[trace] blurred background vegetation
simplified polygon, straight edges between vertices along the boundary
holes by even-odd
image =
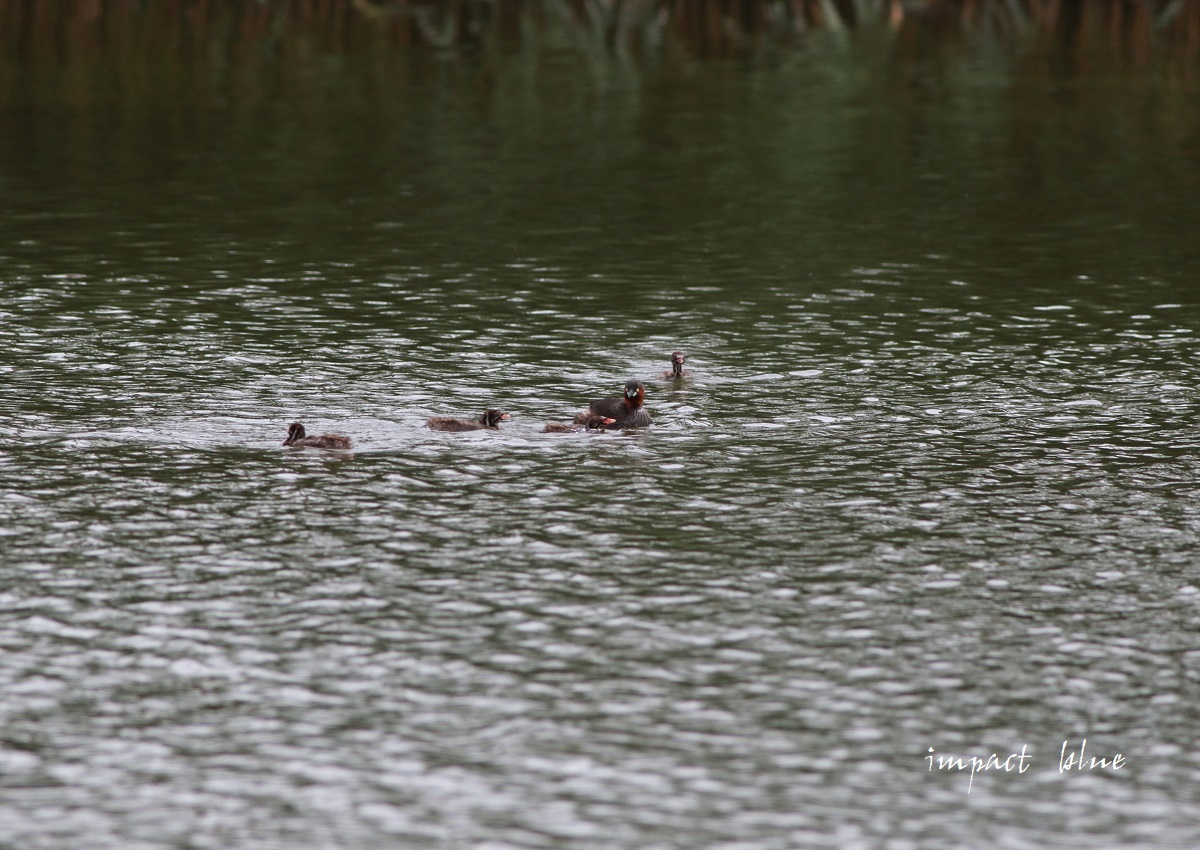
[[[449,0],[435,3],[410,0],[93,0],[0,0],[0,53],[20,61],[87,60],[98,55],[135,57],[185,53],[200,61],[236,61],[240,55],[267,50],[341,52],[372,46],[422,45],[436,50],[478,52],[517,50],[534,42],[557,49],[601,48],[634,60],[735,59],[762,47],[793,43],[816,31],[848,31],[876,26],[890,32],[898,46],[926,40],[991,40],[1019,43],[1034,53],[1055,54],[1085,71],[1099,63],[1137,65],[1165,59],[1193,72],[1200,49],[1200,0],[705,0]]]
[[[434,3],[396,0],[0,0],[0,184],[5,188],[12,245],[38,238],[59,245],[67,212],[136,234],[148,226],[179,228],[171,256],[225,255],[222,238],[292,239],[297,254],[391,258],[401,240],[418,265],[446,253],[487,266],[499,256],[582,254],[595,270],[653,235],[674,241],[637,256],[637,268],[694,266],[709,274],[714,244],[790,268],[799,252],[810,266],[843,261],[824,248],[851,240],[862,255],[893,259],[949,250],[1011,268],[1016,254],[1056,269],[1059,255],[1086,256],[1107,268],[1140,266],[1150,250],[1161,268],[1192,268],[1197,165],[1200,161],[1200,0],[448,0]],[[73,233],[94,249],[50,252],[57,268],[73,255],[84,268],[136,241],[82,224]]]

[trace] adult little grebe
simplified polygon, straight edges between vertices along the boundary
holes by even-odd
[[[495,430],[501,421],[511,419],[510,415],[494,409],[487,409],[478,420],[470,421],[444,417],[432,417],[427,422],[427,427],[432,430],[460,432],[489,429]]]
[[[680,351],[674,351],[671,356],[672,369],[662,373],[662,378],[670,380],[679,380],[691,376],[691,371],[686,371],[682,368],[685,362],[685,355]]]
[[[547,423],[542,433],[562,433],[601,429],[616,422],[614,418],[595,415],[585,415],[584,421],[571,424]]]
[[[301,423],[296,422],[289,426],[287,437],[283,442],[282,446],[305,447],[310,447],[326,449],[349,449],[353,446],[349,437],[328,434],[310,437],[306,436],[305,429]]]
[[[624,389],[624,397],[595,400],[589,403],[589,411],[577,414],[574,421],[578,424],[584,424],[590,416],[597,415],[614,419],[614,423],[605,425],[606,428],[615,429],[637,428],[649,426],[652,422],[650,415],[644,408],[645,392],[644,384],[640,380],[632,379],[626,382]]]

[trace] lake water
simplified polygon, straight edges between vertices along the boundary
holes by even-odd
[[[467,54],[375,44],[346,52],[309,46],[153,64],[118,53],[8,56],[0,68],[0,846],[16,848],[889,848],[1191,847],[1199,824],[1200,504],[1197,78],[1158,65],[1081,68],[991,41],[903,45],[872,29],[753,51],[737,60],[640,59],[553,42]],[[645,380],[654,427],[639,433],[541,434],[634,376]],[[290,421],[354,437],[348,455],[280,447]],[[498,431],[448,435],[424,428],[429,415],[475,416],[493,406],[513,415]],[[1027,755],[1025,772],[930,770],[935,756]],[[1086,758],[1124,756],[1123,768],[1059,772],[1060,757],[1086,739]],[[688,382],[659,381],[674,348],[688,353]]]

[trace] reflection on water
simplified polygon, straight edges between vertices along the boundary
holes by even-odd
[[[349,55],[299,97],[214,112],[184,95],[164,116],[133,97],[73,113],[56,86],[27,90],[37,108],[19,124],[38,144],[0,141],[8,202],[0,290],[0,710],[0,825],[20,847],[753,847],[958,847],[967,846],[1185,847],[1199,812],[1189,702],[1196,686],[1198,472],[1195,262],[1187,208],[1198,189],[1189,94],[1153,90],[1153,80],[1075,86],[974,55],[951,75],[938,57],[882,72],[798,56],[778,67],[702,65],[686,77],[589,77],[532,66],[521,53],[487,70],[400,54],[424,75],[390,100],[372,65]],[[633,376],[645,380],[655,425],[643,433],[540,434]],[[926,753],[1007,754],[1028,744],[1034,759],[1027,775],[962,775],[926,771]],[[1125,754],[1125,770],[1059,775],[1060,745],[1086,737],[1095,755]],[[352,455],[279,447],[294,420],[354,437]],[[514,414],[498,431],[447,435],[423,427],[429,415],[473,416],[493,405]],[[655,379],[678,347],[696,374],[681,385]]]

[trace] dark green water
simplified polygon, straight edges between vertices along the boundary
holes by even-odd
[[[233,65],[3,60],[0,83],[0,845],[25,848],[1000,848],[1191,847],[1200,813],[1196,702],[1200,686],[1200,438],[1197,434],[1200,139],[1196,84],[1151,69],[1080,72],[990,44],[900,52],[869,31],[841,40],[831,34],[730,62],[650,61],[551,45],[473,56],[377,47],[350,54],[264,52]],[[643,434],[539,434],[631,377],[645,378],[654,426]],[[1006,756],[1027,746],[1034,760],[1023,775],[931,773],[926,753]],[[513,414],[497,433],[433,434],[424,419],[496,406]],[[351,456],[280,448],[289,421],[354,437]],[[1087,737],[1088,756],[1125,755],[1126,767],[1060,774],[1060,746]],[[683,385],[655,380],[678,347],[695,375]]]

